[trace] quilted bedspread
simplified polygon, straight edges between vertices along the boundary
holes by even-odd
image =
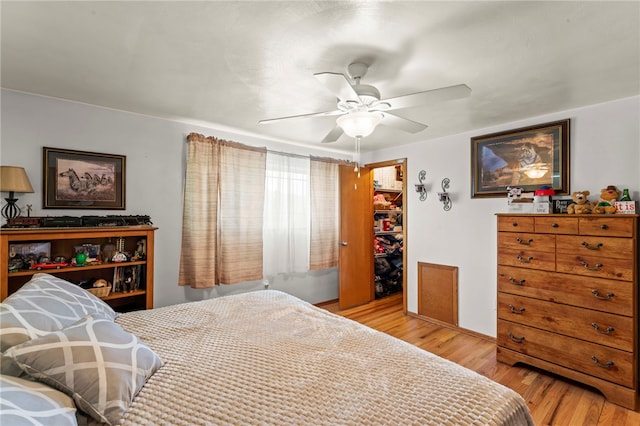
[[[166,362],[149,380],[137,396],[123,419],[125,425],[467,425],[533,425],[524,400],[515,392],[472,371],[397,339],[316,307],[282,292],[263,290],[243,294],[123,314],[116,320],[124,329],[135,334],[158,354]]]

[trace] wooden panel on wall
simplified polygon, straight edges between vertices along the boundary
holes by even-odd
[[[458,324],[458,267],[420,262],[418,262],[418,315],[430,318],[457,326]]]

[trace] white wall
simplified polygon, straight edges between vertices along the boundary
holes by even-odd
[[[24,166],[35,190],[35,194],[16,194],[19,206],[33,205],[32,216],[132,214],[149,215],[157,229],[155,243],[155,307],[263,288],[262,282],[245,283],[202,290],[177,286],[178,266],[181,240],[182,194],[187,134],[194,132],[256,146],[265,146],[273,150],[348,159],[344,154],[285,144],[221,130],[165,120],[61,100],[2,90],[0,94],[0,164]],[[126,210],[111,211],[42,209],[42,146],[126,155],[127,167],[126,192]],[[333,269],[296,276],[281,276],[271,282],[270,288],[282,290],[313,303],[337,298],[337,269]]]
[[[427,170],[428,199],[422,203],[413,191],[406,195],[407,254],[408,310],[417,312],[417,261],[459,266],[459,326],[495,337],[496,274],[496,238],[495,213],[505,211],[505,199],[470,199],[470,137],[530,125],[571,118],[570,181],[572,190],[590,189],[593,193],[610,184],[630,188],[635,199],[640,199],[640,96],[549,115],[363,155],[364,162],[375,162],[407,157],[407,187],[412,189],[421,169]],[[298,147],[215,129],[164,120],[65,101],[2,90],[0,102],[0,164],[5,165],[21,165],[26,168],[36,193],[19,195],[19,205],[33,204],[33,215],[73,215],[96,214],[95,211],[42,209],[42,146],[127,155],[127,211],[102,211],[97,214],[148,214],[158,228],[156,240],[155,305],[160,306],[262,288],[261,282],[218,287],[210,290],[197,290],[176,286],[180,246],[181,208],[184,168],[185,138],[188,133],[195,132],[277,150],[306,154],[311,153],[308,147]],[[270,286],[298,296],[313,303],[337,298],[337,271],[332,269],[294,277],[279,278]],[[445,212],[436,198],[443,177],[451,178],[452,211]],[[312,153],[328,157],[326,150]],[[350,155],[329,155],[346,159]]]
[[[371,163],[407,157],[407,187],[412,189],[422,168],[427,171],[428,199],[421,203],[416,193],[411,191],[405,196],[406,212],[405,224],[408,230],[406,245],[408,259],[406,264],[408,311],[417,313],[417,262],[421,261],[459,267],[459,326],[491,336],[496,336],[496,222],[495,213],[506,212],[505,198],[471,199],[470,137],[563,119],[570,118],[570,187],[573,191],[590,190],[594,195],[589,199],[596,200],[600,189],[609,185],[615,185],[619,188],[630,188],[633,199],[640,200],[640,97],[635,97],[510,123],[503,125],[372,153],[364,156],[363,162]],[[444,177],[450,178],[453,207],[448,213],[443,210],[436,193],[441,190],[440,183]]]

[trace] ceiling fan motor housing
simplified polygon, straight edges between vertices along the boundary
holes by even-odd
[[[348,75],[353,79],[357,81],[362,78],[367,74],[369,66],[363,63],[359,62],[355,62],[350,64],[347,68]]]
[[[365,105],[369,105],[374,102],[380,100],[380,94],[376,87],[369,85],[359,84],[355,86],[354,85],[354,89],[362,101]]]

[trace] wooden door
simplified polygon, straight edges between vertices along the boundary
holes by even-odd
[[[360,176],[353,171],[353,166],[340,165],[340,233],[339,242],[340,246],[339,257],[339,308],[343,309],[367,303],[374,299],[373,273],[373,253],[372,249],[373,239],[373,218],[372,185],[371,169],[367,167],[360,167]]]

